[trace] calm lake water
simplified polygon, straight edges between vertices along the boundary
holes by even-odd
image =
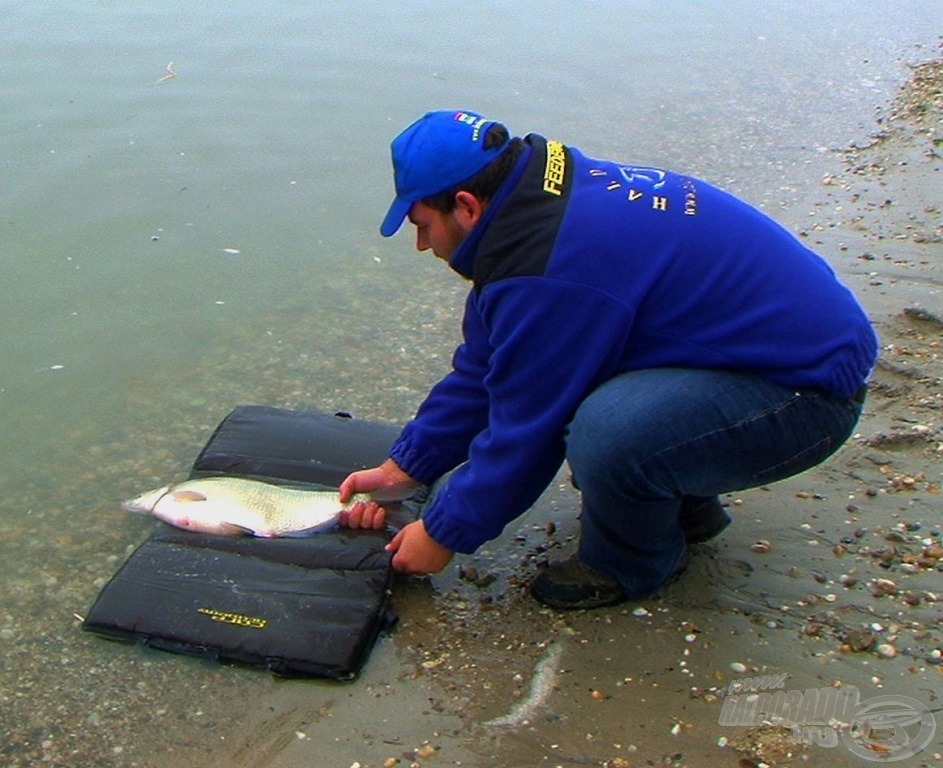
[[[3,187],[0,214],[0,574],[6,587],[0,595],[0,698],[8,764],[28,763],[48,721],[72,712],[68,690],[92,685],[79,673],[114,656],[76,632],[71,614],[82,612],[125,555],[153,526],[117,512],[118,501],[183,474],[216,423],[235,405],[250,402],[326,410],[346,409],[367,417],[403,422],[449,361],[464,285],[431,257],[415,255],[409,231],[386,241],[376,231],[392,195],[388,143],[401,128],[430,108],[470,108],[504,121],[516,133],[537,131],[594,153],[685,170],[730,188],[789,223],[802,218],[797,203],[837,161],[834,151],[873,132],[875,116],[907,75],[906,64],[934,56],[943,14],[939,1],[735,2],[416,2],[136,2],[20,0],[0,3],[0,178]]]

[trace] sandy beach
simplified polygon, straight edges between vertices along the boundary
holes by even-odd
[[[833,730],[834,744],[817,744],[782,724],[723,725],[720,716],[732,683],[765,678],[787,691],[857,688],[863,701],[883,696],[913,696],[942,721],[943,473],[943,61],[918,65],[896,101],[882,110],[871,136],[852,137],[839,169],[808,191],[807,220],[796,227],[811,246],[828,255],[869,310],[881,338],[881,359],[873,376],[864,416],[854,438],[824,466],[789,481],[725,498],[736,522],[720,539],[698,547],[688,571],[664,593],[649,600],[591,612],[563,613],[542,608],[527,596],[526,583],[542,562],[569,552],[577,535],[576,498],[565,477],[501,539],[434,578],[398,581],[394,602],[401,619],[393,642],[381,639],[360,682],[322,696],[301,683],[287,683],[270,693],[249,726],[220,736],[230,765],[439,766],[664,766],[857,765],[889,756],[880,744],[855,755]],[[927,746],[899,764],[926,766],[943,764],[943,724]],[[190,765],[220,765],[220,752],[187,749]]]

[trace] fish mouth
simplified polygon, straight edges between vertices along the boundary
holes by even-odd
[[[126,501],[121,504],[121,509],[127,512],[139,514],[151,514],[159,500],[170,491],[170,486],[166,486],[149,493]]]

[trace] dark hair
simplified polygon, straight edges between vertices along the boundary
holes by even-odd
[[[424,204],[443,213],[449,213],[455,208],[455,195],[461,191],[468,191],[480,200],[487,202],[494,196],[501,185],[506,179],[523,151],[523,140],[515,136],[508,143],[509,133],[504,124],[494,123],[485,131],[483,148],[487,150],[507,143],[507,147],[489,164],[472,176],[449,189],[422,200]]]

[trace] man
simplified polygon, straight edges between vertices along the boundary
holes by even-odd
[[[531,506],[567,460],[582,497],[579,553],[540,572],[530,588],[537,599],[557,608],[590,608],[651,595],[683,568],[688,544],[713,538],[730,522],[717,495],[779,480],[819,464],[848,438],[861,412],[865,382],[876,358],[877,340],[862,309],[824,261],[764,214],[698,179],[659,169],[590,158],[577,149],[534,135],[512,139],[503,126],[471,112],[435,111],[413,123],[391,143],[396,195],[380,231],[393,236],[406,218],[415,226],[418,251],[430,250],[472,283],[463,320],[464,340],[454,354],[452,370],[434,387],[381,466],[351,474],[340,487],[343,502],[354,493],[407,483],[430,484],[445,477],[420,519],[403,527],[388,544],[394,569],[411,574],[441,571],[456,551],[471,553]],[[355,506],[345,521],[353,527],[381,527],[386,513],[373,504]]]

